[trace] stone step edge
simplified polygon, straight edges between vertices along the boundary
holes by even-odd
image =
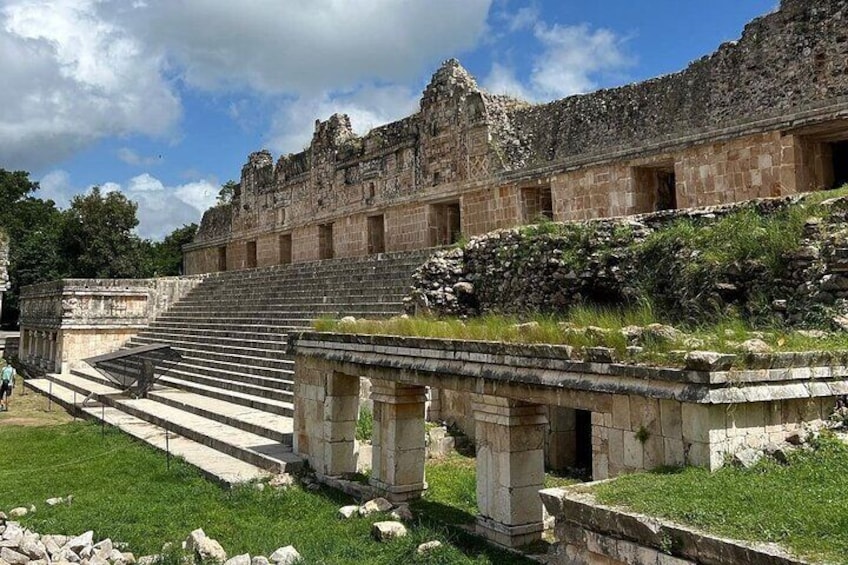
[[[183,424],[156,414],[142,406],[136,406],[127,401],[105,397],[103,402],[109,406],[202,444],[235,458],[251,464],[273,473],[286,472],[288,461],[259,452],[250,447],[233,443],[222,437],[207,433],[213,430],[227,432],[228,427],[240,434],[256,435],[232,427],[220,422],[216,422],[216,426],[202,426],[205,430],[200,429],[197,421]],[[171,407],[174,411],[183,413],[194,418],[202,420],[209,420],[198,415],[185,412]],[[226,427],[221,431],[220,426]]]
[[[163,404],[202,416],[208,419],[217,421],[245,431],[260,435],[287,445],[291,445],[291,438],[290,434],[262,426],[217,412],[205,409],[199,406],[183,402],[178,402],[162,394],[167,390],[155,389],[148,393],[148,398],[154,398]],[[93,370],[90,374],[77,368],[72,368],[71,375],[83,378],[107,386],[107,381]],[[169,387],[172,392],[183,392],[229,404],[235,407],[246,408],[260,412],[265,412],[219,398],[215,398],[201,394]],[[80,403],[87,396],[74,383],[65,383],[70,386],[63,385],[60,381],[52,380],[55,384],[68,388],[80,395]],[[119,389],[114,389],[113,395],[119,393]],[[274,413],[269,413],[278,416],[282,415]]]
[[[169,439],[169,446],[172,454],[181,458],[197,469],[207,478],[228,488],[241,484],[265,478],[269,476],[267,471],[218,451],[188,438],[172,435]],[[165,429],[110,407],[100,407],[84,408],[79,405],[74,405],[70,396],[73,391],[55,383],[51,400],[73,415],[96,421],[102,421],[100,416],[105,416],[105,423],[117,428],[124,433],[142,441],[162,451],[166,449],[164,438]],[[48,396],[46,379],[28,379],[24,386],[36,393]],[[162,441],[155,441],[151,434],[141,434],[125,425],[127,419],[149,427],[157,434],[162,436]],[[204,463],[204,459],[212,460],[229,471],[223,473],[217,472]],[[198,456],[198,452],[207,454],[207,458]],[[120,426],[119,415],[124,421],[124,426]],[[232,473],[232,469],[240,469],[245,471]],[[63,390],[68,392],[63,395]]]

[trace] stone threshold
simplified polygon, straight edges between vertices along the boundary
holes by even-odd
[[[710,565],[733,563],[754,563],[762,565],[812,565],[812,562],[792,556],[776,544],[747,542],[714,536],[674,522],[600,504],[589,491],[595,482],[570,487],[546,489],[539,492],[546,510],[556,518],[557,555],[587,559],[604,559],[603,563],[632,563],[635,556],[661,564],[681,565],[691,563]]]

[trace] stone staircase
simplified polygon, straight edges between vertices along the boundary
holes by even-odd
[[[166,435],[171,451],[228,485],[295,468],[301,461],[291,453],[291,423],[294,360],[285,352],[288,332],[309,327],[316,318],[348,316],[371,318],[398,315],[414,269],[424,261],[431,250],[362,258],[333,260],[215,274],[210,276],[128,343],[127,347],[166,343],[183,356],[181,361],[159,377],[148,398],[132,399],[86,363],[71,369],[70,374],[48,374],[43,378],[27,380],[27,386],[50,396],[68,409],[117,426],[162,448]],[[91,394],[97,403],[82,401]],[[113,364],[110,370],[128,370]]]

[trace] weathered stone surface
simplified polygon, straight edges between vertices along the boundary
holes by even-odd
[[[375,540],[380,541],[387,541],[398,538],[403,537],[407,535],[407,531],[405,527],[402,523],[395,521],[383,521],[373,523],[371,533]]]
[[[17,518],[25,516],[29,513],[28,509],[25,507],[17,507],[10,510],[9,513],[9,518]]]
[[[339,516],[344,519],[348,519],[355,515],[359,512],[360,507],[356,505],[350,505],[339,508]]]
[[[441,542],[437,540],[426,542],[421,544],[417,547],[416,552],[419,555],[421,555],[432,552],[436,550],[442,546]]]
[[[391,511],[390,516],[395,520],[405,522],[410,522],[414,520],[414,516],[407,503],[401,503],[396,508]]]
[[[301,556],[297,550],[291,545],[281,547],[274,551],[269,557],[269,561],[277,565],[293,565],[301,559]]]
[[[64,544],[63,548],[70,549],[71,551],[78,552],[87,547],[92,546],[93,542],[93,531],[90,530],[80,535],[72,538]]]
[[[364,503],[359,509],[359,514],[362,516],[367,516],[379,512],[386,512],[392,509],[393,504],[384,498],[377,498]]]
[[[224,562],[224,565],[252,565],[252,560],[250,554],[239,554],[241,555],[234,556]]]
[[[733,460],[734,464],[747,469],[756,465],[762,457],[763,452],[753,449],[745,449],[734,453]]]
[[[4,548],[0,548],[0,559],[4,560],[11,565],[26,565],[31,559],[26,555],[10,548],[2,547]]]
[[[251,561],[251,565],[269,565],[269,560],[264,556],[254,556]]]
[[[223,562],[227,560],[227,556],[225,551],[218,541],[208,537],[202,529],[195,529],[188,537],[185,542],[185,548],[188,552],[196,555],[203,561]]]
[[[685,357],[685,367],[687,370],[704,371],[721,371],[728,370],[736,359],[735,355],[724,354],[716,352],[704,351],[689,351]]]

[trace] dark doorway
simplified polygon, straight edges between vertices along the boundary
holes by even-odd
[[[292,234],[282,234],[279,239],[279,263],[284,265],[292,262]]]
[[[834,183],[832,188],[838,188],[848,184],[848,141],[840,141],[831,144],[832,162],[834,177]]]
[[[639,213],[666,210],[672,210],[678,208],[674,163],[669,163],[643,167],[635,167],[634,172],[634,181],[636,192],[637,204],[635,212]]]
[[[257,243],[255,240],[246,242],[246,268],[256,268],[258,264],[257,255]]]
[[[553,220],[553,211],[552,194],[550,186],[543,186],[541,187],[526,187],[521,189],[521,193],[524,223],[537,223],[546,220]]]
[[[576,450],[575,465],[578,469],[586,469],[591,476],[592,468],[592,433],[591,412],[583,410],[576,410],[575,419]]]
[[[434,246],[451,245],[459,240],[461,232],[461,214],[460,203],[457,201],[444,203],[434,204],[430,206],[429,222],[430,240],[430,245]]]
[[[385,224],[383,215],[378,215],[376,216],[371,216],[367,218],[368,252],[370,254],[385,253]]]
[[[330,259],[334,257],[333,232],[333,223],[328,224],[319,225],[319,259]]]
[[[218,259],[217,264],[218,262],[217,269],[219,271],[227,271],[227,246],[219,246],[218,249]]]

